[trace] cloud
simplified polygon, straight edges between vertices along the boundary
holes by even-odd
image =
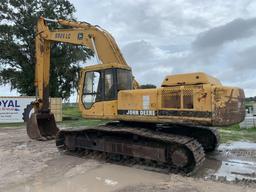
[[[253,72],[256,72],[251,69],[256,69],[256,45],[245,49],[246,50],[240,51],[237,54],[237,58],[234,64],[235,69],[240,72],[248,69],[249,70]]]
[[[168,57],[168,52],[155,46],[151,43],[145,40],[138,40],[140,41],[136,41],[128,43],[121,49],[124,56],[128,63],[132,68],[134,72],[140,75],[144,74],[146,72],[151,69],[152,70],[159,67],[161,62]]]
[[[225,43],[232,41],[250,37],[250,36],[255,35],[256,23],[256,18],[246,19],[238,18],[226,24],[212,28],[198,35],[194,42],[193,41],[193,46],[198,49],[202,48],[217,47],[222,45]]]
[[[138,80],[142,83],[150,83],[160,85],[165,76],[171,74],[201,71],[217,77],[226,85],[239,86],[246,89],[249,95],[254,94],[256,89],[251,82],[256,81],[254,62],[255,58],[254,46],[256,46],[256,38],[254,36],[256,25],[256,3],[249,0],[229,0],[225,1],[221,0],[210,1],[198,0],[195,4],[195,0],[176,0],[172,1],[166,0],[137,0],[139,1],[129,0],[122,1],[116,0],[103,1],[85,0],[71,0],[75,5],[77,9],[77,18],[94,24],[98,24],[110,32],[117,41],[127,62],[132,68]]]
[[[256,45],[246,48],[241,51],[234,51],[230,56],[230,60],[229,58],[230,63],[228,68],[219,73],[220,78],[221,78],[226,81],[231,83],[232,85],[239,84],[241,87],[249,89],[249,88],[254,89],[256,89],[256,84],[255,86],[256,79],[255,75],[256,69],[256,62],[255,64],[256,58]]]
[[[136,41],[126,44],[122,49],[123,53],[129,62],[129,63],[142,62],[147,62],[152,60],[156,54],[156,51],[154,46],[148,42],[144,40],[139,40],[141,41]]]
[[[132,68],[138,80],[142,83],[149,83],[160,85],[166,75],[200,71],[205,72],[218,78],[226,85],[238,86],[245,89],[247,96],[251,96],[256,93],[256,86],[254,86],[256,69],[255,65],[256,57],[256,11],[256,2],[249,0],[219,0],[211,1],[199,0],[195,2],[194,0],[175,0],[171,1],[167,0],[122,0],[111,0],[107,1],[95,0],[69,0],[75,5],[77,12],[75,15],[78,20],[88,22],[99,25],[111,33],[118,43],[127,62]]]

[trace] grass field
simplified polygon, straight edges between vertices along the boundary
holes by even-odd
[[[231,126],[223,128],[220,129],[221,139],[221,143],[225,143],[233,141],[246,141],[255,142],[256,144],[256,128],[244,129],[242,129],[238,126],[240,125],[235,125]]]
[[[224,143],[234,141],[247,141],[256,142],[256,128],[246,129],[240,129],[239,124],[223,128],[220,129],[221,138],[221,142]],[[61,125],[74,127],[77,126],[82,126],[87,125],[87,126],[100,124],[105,122],[107,121],[95,120],[86,120],[82,118],[80,113],[77,108],[78,107],[64,107],[63,110],[64,120],[66,116],[76,118],[78,119],[76,120],[68,120],[70,121],[65,120],[61,123],[59,124]]]
[[[69,107],[63,106],[63,121],[57,123],[59,127],[74,127],[85,126],[89,126],[98,125],[103,123],[107,121],[99,120],[90,120],[82,118],[80,113],[77,107]],[[26,125],[23,123],[5,123],[1,124],[0,122],[0,128],[4,128],[6,127],[10,128],[23,127]]]
[[[20,127],[24,127],[25,124],[23,123],[0,123],[0,128],[6,128],[6,127],[11,128],[14,127],[12,128]]]
[[[81,117],[81,113],[79,112],[78,107],[74,106],[73,107],[67,106],[63,106],[63,122],[57,124],[61,127],[61,126],[68,127],[74,127],[85,126],[89,126],[98,125],[106,122],[107,121],[99,120],[91,120],[85,119]]]
[[[92,126],[102,124],[106,122],[107,121],[99,120],[91,120],[85,119],[81,117],[81,114],[76,106],[72,106],[72,107],[63,105],[63,122],[58,123],[59,128],[60,127],[71,127],[88,126]],[[239,125],[234,125],[229,127],[221,128],[220,130],[221,138],[221,142],[224,143],[234,141],[247,141],[256,142],[256,128],[246,129],[240,129]],[[13,123],[9,124],[0,124],[0,128],[7,127],[24,127],[24,123]]]

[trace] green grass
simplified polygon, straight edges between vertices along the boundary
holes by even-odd
[[[82,118],[77,106],[65,106],[64,104],[63,109],[63,122],[59,122],[58,125],[60,127],[72,127],[89,126],[93,126],[105,123],[108,121],[100,120],[94,120],[86,119]],[[240,129],[239,124],[219,129],[220,130],[221,138],[221,143],[225,143],[235,141],[247,141],[256,142],[256,128],[244,129]],[[14,127],[12,128],[20,127],[24,127],[25,123],[12,123],[10,124],[0,124],[0,128],[9,127]]]
[[[78,109],[78,106],[67,106],[63,105],[63,114],[64,118],[66,116],[81,117],[81,114]]]
[[[59,127],[72,127],[89,126],[93,126],[101,124],[106,122],[107,121],[99,120],[94,120],[86,119],[82,118],[77,106],[72,106],[72,107],[63,105],[63,121],[57,123]],[[25,125],[25,123],[0,123],[0,128],[7,128],[5,127],[11,128],[24,127]],[[70,119],[71,120],[66,120],[66,119]]]
[[[66,120],[57,124],[59,125],[57,126],[62,127],[72,127],[76,128],[74,127],[89,126],[95,126],[101,124],[102,124],[107,121],[100,120],[96,120],[84,119],[80,119],[78,120]]]
[[[240,129],[239,125],[237,124],[231,126],[219,129],[221,137],[221,143],[225,143],[235,141],[247,141],[256,142],[256,128],[244,129]],[[99,120],[90,120],[82,118],[80,112],[79,112],[77,107],[73,106],[74,107],[67,107],[67,106],[63,108],[63,112],[64,120],[66,116],[70,117],[77,118],[77,120],[65,120],[61,123],[58,125],[63,126],[71,127],[88,126],[92,126],[100,124],[105,122],[107,121]]]
[[[25,125],[25,123],[0,123],[0,128],[4,128],[8,127],[9,128],[10,127],[11,128],[24,127]]]
[[[225,143],[235,141],[245,141],[256,142],[256,128],[242,129],[240,128],[238,124],[236,125],[235,125],[223,128],[220,129],[221,141],[221,143]]]
[[[221,143],[225,143],[235,141],[247,141],[256,142],[256,128],[245,129],[241,129],[238,124],[219,129],[221,137]],[[86,126],[91,126],[100,124],[105,122],[107,121],[99,120],[89,120],[82,118],[80,112],[79,112],[77,107],[64,107],[63,110],[63,117],[67,116],[77,118],[77,120],[64,120],[60,125],[73,127]]]
[[[247,141],[256,142],[256,128],[244,129],[240,129],[239,124],[235,125],[219,129],[221,136],[221,142],[223,143],[235,141]],[[81,117],[81,114],[76,106],[64,106],[63,109],[63,113],[64,121],[58,124],[61,126],[70,127],[88,126],[92,126],[100,124],[105,122],[107,121],[99,120],[91,120],[85,119]],[[69,117],[76,118],[76,120],[65,120],[65,117]]]
[[[106,122],[108,121],[100,120],[96,120],[84,119],[79,111],[77,106],[65,106],[64,104],[63,109],[63,121],[57,124],[61,127],[61,126],[66,127],[72,127],[89,126],[93,126],[101,124]]]

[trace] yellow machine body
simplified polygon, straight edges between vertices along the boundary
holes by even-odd
[[[83,69],[83,76],[80,82],[79,107],[84,118],[95,119],[105,119],[126,121],[139,122],[164,123],[177,123],[216,126],[226,126],[241,122],[244,118],[245,111],[244,102],[244,93],[241,88],[223,86],[219,80],[204,73],[197,73],[183,74],[168,76],[165,78],[160,88],[148,89],[122,90],[118,91],[116,97],[109,101],[100,101],[95,94],[95,99],[85,106],[87,93],[83,91],[87,85],[84,80],[87,73],[96,72],[101,74],[109,67],[106,65],[102,66],[102,68],[98,68],[93,66]],[[115,68],[118,66],[109,66],[110,67]],[[104,95],[104,92],[97,95]]]
[[[124,158],[136,161],[141,159],[145,162],[155,163],[155,166],[164,166],[166,170],[177,170],[188,173],[199,168],[205,160],[205,153],[214,151],[218,147],[219,141],[218,130],[212,126],[226,126],[241,122],[244,118],[245,113],[244,100],[244,92],[241,88],[223,86],[219,80],[204,73],[196,73],[172,75],[166,76],[163,80],[161,87],[152,89],[139,89],[139,84],[133,77],[131,69],[126,63],[113,37],[106,31],[97,26],[88,23],[60,20],[52,20],[41,17],[37,23],[36,46],[36,60],[35,85],[37,89],[37,99],[33,104],[35,111],[27,121],[27,132],[30,138],[41,140],[51,139],[56,136],[56,147],[62,151],[103,153],[105,157],[120,159]],[[114,120],[104,125],[80,127],[79,129],[58,129],[55,122],[54,115],[50,112],[49,103],[50,53],[51,44],[56,42],[67,43],[86,46],[94,51],[98,64],[83,68],[80,73],[79,91],[78,96],[79,108],[84,118]],[[62,26],[68,26],[68,29],[60,29],[49,30],[47,22],[54,22]]]
[[[54,137],[59,130],[56,125],[54,117],[49,108],[49,88],[50,66],[50,55],[51,43],[59,42],[86,46],[94,51],[96,59],[98,60],[99,64],[86,67],[82,69],[79,87],[79,108],[84,118],[95,119],[101,119],[150,123],[177,123],[201,125],[216,126],[222,126],[229,125],[240,122],[244,119],[245,110],[244,105],[244,91],[238,88],[224,86],[215,78],[203,73],[195,73],[166,76],[160,88],[152,89],[138,89],[139,85],[137,81],[133,77],[131,69],[126,62],[113,37],[106,31],[98,26],[95,26],[88,23],[61,20],[53,20],[40,17],[37,24],[36,45],[36,53],[35,84],[37,92],[37,99],[33,104],[35,112],[27,122],[27,131],[29,136],[34,139],[50,139]],[[54,22],[60,25],[69,27],[69,29],[58,29],[50,30],[46,22]]]

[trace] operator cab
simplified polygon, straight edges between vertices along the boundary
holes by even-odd
[[[85,110],[89,112],[90,110],[90,114],[97,114],[96,111],[104,111],[104,104],[106,109],[106,104],[114,105],[112,101],[116,101],[119,90],[131,90],[132,88],[133,76],[130,68],[126,66],[122,66],[113,64],[101,64],[97,65],[87,67],[82,70],[82,76],[80,85],[83,85],[79,88],[83,90],[82,91],[81,99],[79,102],[81,102],[83,106],[82,112]],[[102,107],[100,103],[104,103]],[[115,106],[112,107],[115,108]]]

